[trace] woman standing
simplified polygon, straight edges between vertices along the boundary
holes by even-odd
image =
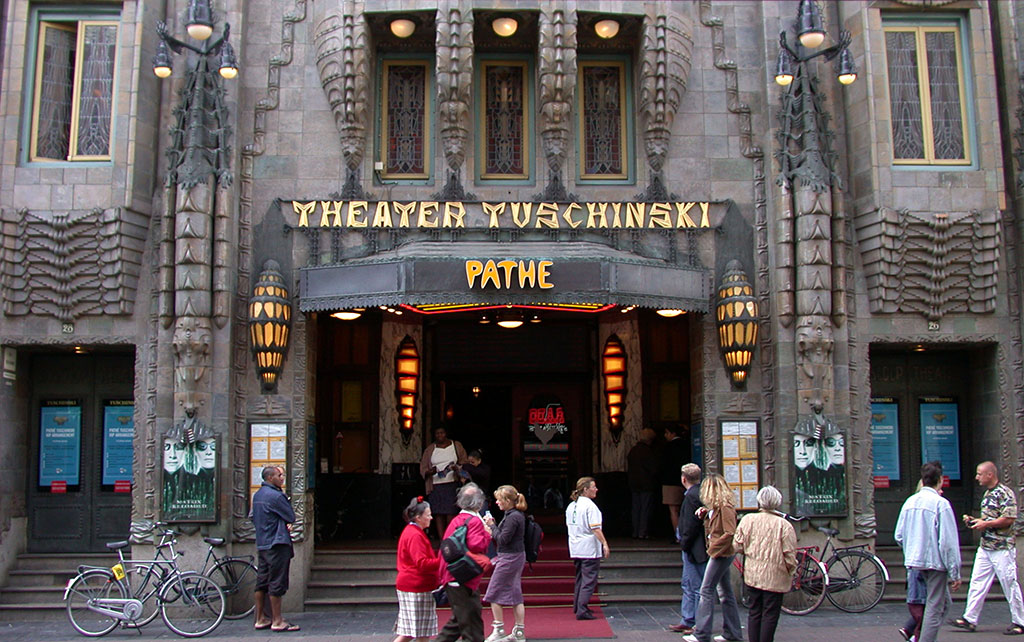
[[[587,604],[596,589],[601,559],[611,555],[608,542],[603,533],[602,513],[593,500],[597,497],[598,489],[595,479],[589,476],[578,479],[574,490],[570,495],[570,503],[566,509],[566,521],[569,543],[569,554],[575,565],[574,611],[577,620],[592,620],[596,618]]]
[[[782,494],[774,486],[765,486],[756,494],[759,512],[744,517],[737,528],[733,541],[736,554],[745,553],[743,580],[749,590],[752,600],[748,613],[748,634],[750,642],[773,642],[781,610],[783,595],[791,589],[793,571],[796,567],[796,534],[791,524],[776,513],[782,503]]]
[[[716,591],[722,605],[723,612],[725,640],[742,641],[742,632],[736,600],[731,585],[729,569],[734,557],[733,539],[737,522],[733,492],[723,477],[717,474],[708,474],[701,484],[700,497],[703,506],[697,510],[697,516],[704,520],[705,534],[708,543],[707,552],[709,558],[702,581],[694,634],[682,637],[685,642],[711,642]]]
[[[524,624],[525,612],[521,581],[522,572],[526,561],[524,540],[526,521],[523,511],[527,509],[526,498],[511,485],[502,485],[494,493],[497,507],[504,512],[504,517],[492,535],[497,547],[497,557],[494,563],[494,569],[484,599],[490,603],[493,619],[493,629],[485,642],[525,642]],[[506,636],[503,625],[503,606],[513,606],[515,626]]]
[[[432,591],[438,586],[441,558],[436,555],[424,531],[433,519],[430,504],[421,496],[413,498],[403,514],[407,524],[400,537],[397,552],[397,576],[396,587],[399,603],[399,614],[393,630],[397,635],[393,642],[426,641],[437,633],[438,624]]]
[[[453,516],[459,512],[456,502],[457,479],[461,465],[467,462],[466,452],[461,443],[449,439],[445,428],[439,427],[434,429],[434,442],[426,448],[421,458],[420,467],[421,476],[425,478],[425,488],[435,518],[435,526],[438,537],[442,538]]]

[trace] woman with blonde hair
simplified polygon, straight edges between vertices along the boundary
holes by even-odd
[[[496,543],[497,551],[494,568],[484,599],[490,603],[493,619],[492,632],[484,642],[516,642],[525,641],[524,624],[525,612],[521,578],[526,561],[524,540],[526,524],[524,512],[527,508],[526,498],[511,485],[502,485],[494,493],[497,507],[505,513],[503,519],[493,531],[493,539]],[[515,627],[506,636],[503,620],[503,606],[513,606]],[[488,518],[493,525],[493,518]]]
[[[703,506],[697,509],[696,515],[704,521],[708,560],[701,587],[694,634],[682,637],[685,642],[711,642],[716,591],[722,605],[724,624],[724,640],[735,641],[742,640],[742,631],[737,604],[730,582],[730,568],[735,554],[733,544],[737,523],[733,492],[724,478],[717,474],[708,474],[701,483],[700,496]]]
[[[578,480],[570,496],[571,501],[566,509],[566,521],[569,544],[569,554],[575,564],[574,613],[577,620],[592,620],[596,618],[588,604],[596,588],[601,559],[610,556],[610,548],[603,532],[603,515],[594,501],[599,491],[594,477],[585,476]]]

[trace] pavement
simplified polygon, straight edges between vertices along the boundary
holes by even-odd
[[[251,620],[225,621],[207,638],[221,641],[274,642],[291,639],[307,642],[340,642],[389,641],[393,639],[392,628],[397,610],[380,609],[376,610],[348,610],[335,613],[291,613],[286,619],[301,626],[301,631],[286,634],[254,631]],[[902,640],[897,630],[907,616],[906,604],[885,602],[864,614],[850,614],[839,611],[827,603],[810,615],[798,617],[783,614],[776,636],[777,642],[885,642]],[[603,608],[617,640],[625,642],[644,642],[679,641],[683,636],[666,631],[665,627],[678,621],[678,611],[667,605],[648,606],[607,606]],[[37,622],[0,622],[0,639],[4,642],[83,641],[65,620]],[[945,625],[940,632],[938,640],[952,642],[985,642],[1014,639],[1001,634],[1009,624],[1008,608],[1004,602],[994,602],[983,612],[982,621],[975,633],[964,632]],[[115,630],[104,639],[112,641],[135,641],[180,639],[163,625],[159,618],[142,630]],[[955,603],[949,617],[958,617],[962,612],[963,602]],[[721,613],[716,610],[716,626],[721,627]],[[529,635],[529,612],[528,608],[526,622]],[[744,627],[746,615],[742,612]]]

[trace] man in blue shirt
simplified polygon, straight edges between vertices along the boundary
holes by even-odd
[[[935,642],[939,628],[945,617],[950,599],[950,589],[955,590],[961,585],[960,573],[961,563],[958,528],[951,504],[939,493],[942,483],[942,466],[939,461],[925,463],[921,469],[922,489],[906,500],[900,512],[895,531],[895,540],[903,548],[906,568],[918,570],[925,580],[927,587],[927,595],[919,642]]]
[[[291,504],[282,489],[285,480],[283,468],[275,466],[263,467],[261,488],[253,495],[251,516],[254,525],[259,561],[255,591],[255,629],[269,628],[274,631],[298,631],[299,627],[284,620],[281,611],[282,596],[287,592],[290,561],[293,555],[290,533],[295,517]],[[263,608],[266,594],[270,595],[271,619],[267,618]]]

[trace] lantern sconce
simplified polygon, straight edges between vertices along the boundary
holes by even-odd
[[[726,370],[734,386],[741,389],[745,388],[758,333],[758,304],[739,260],[730,260],[726,266],[725,272],[718,290],[718,302],[716,308],[716,316],[719,339],[719,346],[725,361]]]
[[[414,341],[408,334],[399,345],[395,359],[396,398],[400,421],[399,430],[405,443],[409,443],[412,437],[420,371],[420,358]]]
[[[278,378],[283,369],[283,361],[288,349],[291,314],[291,306],[279,264],[273,260],[267,260],[259,276],[249,303],[249,316],[250,344],[256,363],[256,368],[264,394],[276,392]]]
[[[605,393],[605,398],[611,435],[614,442],[618,444],[623,428],[623,417],[626,391],[627,365],[627,357],[623,343],[614,333],[606,341],[601,359]]]

